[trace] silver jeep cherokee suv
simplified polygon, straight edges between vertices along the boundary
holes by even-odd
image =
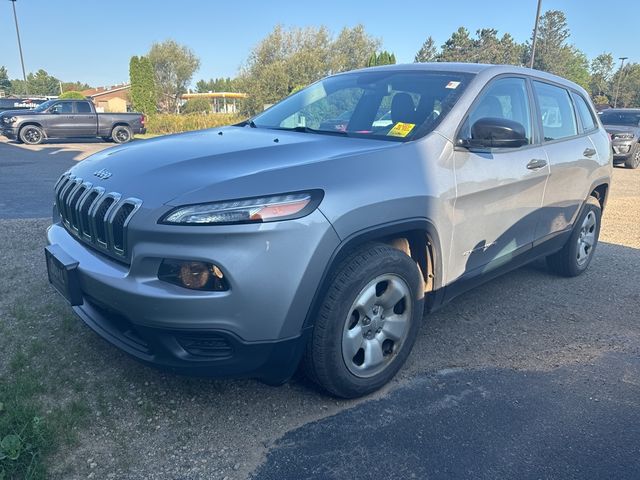
[[[383,386],[401,368],[412,348],[425,310],[430,312],[476,284],[543,256],[552,270],[567,277],[583,273],[593,257],[612,172],[612,157],[609,139],[583,89],[559,77],[519,67],[439,63],[389,66],[350,72],[328,77],[291,96],[251,119],[230,127],[174,135],[105,150],[71,168],[55,185],[54,223],[48,230],[47,264],[51,283],[69,300],[77,314],[102,337],[142,361],[176,371],[211,376],[253,376],[273,385],[287,381],[302,361],[308,376],[335,396],[356,398]]]

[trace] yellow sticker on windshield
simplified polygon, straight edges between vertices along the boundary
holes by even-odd
[[[405,137],[412,131],[416,124],[398,122],[387,134],[387,136]]]

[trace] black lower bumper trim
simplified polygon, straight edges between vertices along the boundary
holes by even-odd
[[[82,306],[73,307],[74,311],[90,328],[107,341],[145,364],[185,375],[217,378],[222,377],[230,378],[247,377],[258,378],[268,383],[276,384],[283,383],[295,373],[304,349],[306,334],[294,338],[270,342],[246,342],[230,332],[222,330],[180,330],[153,328],[133,324],[123,316],[100,307],[87,298]]]

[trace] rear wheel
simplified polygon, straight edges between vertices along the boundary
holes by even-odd
[[[400,369],[409,355],[415,341],[423,313],[423,278],[415,262],[403,252],[384,244],[369,244],[355,252],[341,263],[334,275],[319,311],[311,338],[308,343],[304,361],[305,371],[310,378],[333,395],[345,398],[354,398],[373,392],[388,382]]]
[[[22,142],[26,144],[32,145],[36,145],[41,143],[45,138],[43,130],[39,126],[33,125],[29,125],[22,127],[19,133],[19,137]]]
[[[119,125],[114,127],[111,133],[111,137],[115,143],[121,144],[126,143],[132,140],[133,136],[132,130],[127,126],[123,125]]]
[[[597,199],[593,197],[589,197],[581,215],[576,222],[574,229],[569,239],[562,250],[546,258],[548,267],[554,272],[560,275],[570,277],[577,276],[583,273],[587,268],[592,260],[599,236],[601,217],[601,206]]]
[[[634,169],[640,167],[640,143],[636,143],[633,147],[630,155],[625,161],[625,165],[627,168]]]

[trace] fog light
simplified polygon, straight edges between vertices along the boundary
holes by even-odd
[[[220,268],[214,264],[198,261],[187,261],[164,259],[161,264],[158,274],[158,279],[186,288],[195,290],[216,291],[223,291],[228,290],[228,285]]]

